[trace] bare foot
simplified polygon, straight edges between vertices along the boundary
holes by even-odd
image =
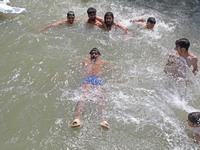
[[[70,126],[73,127],[77,127],[81,125],[80,119],[76,118],[78,119],[76,119],[72,122]]]
[[[110,127],[107,121],[104,121],[100,123],[100,126],[104,128],[109,129]]]

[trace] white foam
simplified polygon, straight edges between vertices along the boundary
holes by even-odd
[[[18,14],[26,11],[26,9],[24,8],[16,7],[12,7],[6,4],[9,2],[4,2],[4,1],[0,3],[0,12],[7,14]]]

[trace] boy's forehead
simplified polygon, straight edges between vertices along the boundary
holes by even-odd
[[[68,17],[75,17],[73,16],[75,15],[72,14],[68,15]]]
[[[113,18],[113,17],[109,15],[107,16],[105,17],[107,18]]]
[[[94,12],[92,12],[87,15],[96,15],[96,13]]]
[[[146,23],[148,24],[155,25],[155,23],[149,22]]]

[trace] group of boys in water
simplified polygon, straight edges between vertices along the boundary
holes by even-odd
[[[83,81],[81,85],[82,86],[82,90],[85,95],[89,92],[90,88],[95,89],[97,89],[98,93],[97,95],[98,99],[99,106],[101,113],[101,115],[105,108],[105,104],[103,98],[103,90],[102,86],[103,82],[100,77],[101,77],[102,72],[107,68],[107,62],[104,60],[100,59],[100,52],[97,48],[93,48],[90,52],[90,58],[85,58],[83,61],[83,67],[84,73],[86,77]],[[113,28],[117,29],[118,28],[122,30],[128,35],[129,29],[122,25],[114,22],[114,16],[112,12],[106,12],[104,16],[104,19],[101,18],[96,16],[97,12],[95,8],[91,7],[87,9],[88,19],[86,25],[90,27],[98,27],[108,31],[112,30]],[[36,32],[40,32],[54,26],[63,25],[70,27],[75,23],[79,22],[80,20],[75,18],[75,14],[72,10],[67,13],[67,18],[65,19],[52,24],[47,25],[44,27],[36,31]],[[79,101],[77,104],[75,118],[73,122],[71,123],[71,127],[76,127],[81,125],[81,121],[80,120],[81,116],[85,103],[85,97],[83,97],[83,100]],[[151,30],[153,29],[156,22],[155,18],[151,17],[147,20],[146,24],[140,25],[138,23],[138,28],[142,28],[146,29]],[[102,120],[100,124],[101,126],[105,128],[109,128],[109,125],[105,117],[102,114]],[[145,20],[146,19],[141,18],[141,19],[134,20],[130,20],[131,23],[143,22],[144,24]]]
[[[89,26],[96,26],[105,30],[109,31],[113,28],[119,28],[123,30],[128,34],[129,30],[128,28],[118,23],[115,23],[114,20],[114,16],[112,12],[106,12],[103,19],[100,17],[96,16],[97,11],[95,8],[91,7],[87,9],[88,19],[86,23]],[[80,20],[75,18],[75,14],[73,11],[69,11],[67,14],[67,18],[65,19],[52,24],[47,25],[44,27],[36,31],[36,32],[40,32],[50,27],[60,25],[64,25],[71,26],[75,23],[80,21]],[[149,19],[148,17],[146,24],[144,25],[138,25],[139,28],[145,28],[151,30],[153,29],[156,22],[155,18],[151,17]],[[143,18],[139,19],[133,20],[130,20],[131,23],[141,22],[145,22],[145,19]]]
[[[82,88],[82,92],[86,95],[92,89],[97,89],[98,93],[97,94],[99,107],[102,114],[105,108],[103,93],[103,87],[102,89],[103,82],[101,76],[105,69],[107,69],[107,62],[99,57],[101,54],[98,48],[93,48],[89,53],[90,57],[84,59],[82,63],[85,77],[82,82],[81,86]],[[198,59],[195,55],[188,51],[190,46],[189,40],[185,38],[181,38],[176,40],[175,44],[175,48],[174,48],[176,52],[174,54],[170,55],[164,68],[164,72],[168,75],[172,77],[176,80],[178,78],[185,78],[184,74],[185,74],[184,68],[188,67],[189,69],[192,65],[192,73],[196,76],[198,72]],[[127,34],[129,33],[129,29],[121,24],[114,22],[114,16],[112,12],[108,12],[104,14],[104,19],[96,16],[96,9],[92,7],[87,9],[88,19],[86,23],[90,27],[96,26],[105,30],[109,31],[114,28],[118,28],[123,30]],[[193,112],[188,115],[188,123],[189,127],[193,128],[194,136],[197,143],[200,143],[200,112]],[[46,26],[36,31],[36,32],[40,32],[50,27],[60,25],[66,25],[70,27],[75,23],[80,21],[79,19],[75,19],[75,15],[73,11],[69,11],[67,14],[67,18],[63,20],[57,22]],[[86,100],[84,99],[87,97],[83,96],[83,99],[77,103],[75,118],[71,123],[71,127],[77,127],[81,125],[81,116]],[[146,20],[142,18],[134,20],[130,20],[131,23],[135,23],[140,22],[145,23],[142,25],[138,25],[138,28],[151,30],[155,27],[156,22],[155,18],[151,17]],[[102,120],[100,123],[101,126],[108,129],[109,125],[104,115],[102,115]]]

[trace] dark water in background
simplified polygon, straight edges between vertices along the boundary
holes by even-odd
[[[193,84],[186,87],[185,82],[175,83],[164,74],[163,69],[168,56],[173,50],[175,40],[182,37],[187,37],[191,42],[190,50],[200,58],[200,44],[199,40],[200,26],[200,1],[194,0],[171,1],[151,0],[147,1],[143,0],[128,1],[104,0],[70,0],[66,1],[60,0],[26,1],[11,1],[12,6],[26,7],[28,13],[17,15],[0,15],[0,74],[1,78],[0,87],[0,123],[0,149],[5,150],[16,149],[23,150],[53,149],[66,150],[77,149],[90,150],[99,149],[112,150],[132,150],[136,149],[147,150],[159,150],[164,149],[183,150],[200,149],[192,140],[191,135],[186,129],[187,114],[192,111],[200,111],[199,79],[192,76]],[[83,120],[84,126],[77,129],[70,129],[69,124],[73,118],[76,102],[81,98],[78,89],[82,77],[79,67],[80,62],[93,47],[98,47],[102,53],[102,58],[108,60],[112,70],[105,75],[107,82],[105,86],[106,92],[107,114],[111,129],[106,132],[99,127],[99,119],[95,101],[90,100],[85,110]],[[67,10],[74,10],[77,17],[83,21],[87,20],[86,9],[92,6],[96,8],[99,16],[103,16],[105,12],[110,11],[114,13],[116,21],[128,26],[129,19],[153,16],[157,21],[154,32],[144,31],[133,31],[133,35],[125,40],[122,32],[112,32],[108,34],[97,29],[87,29],[81,24],[69,29],[65,27],[55,27],[38,34],[33,32],[45,25],[65,18]]]

